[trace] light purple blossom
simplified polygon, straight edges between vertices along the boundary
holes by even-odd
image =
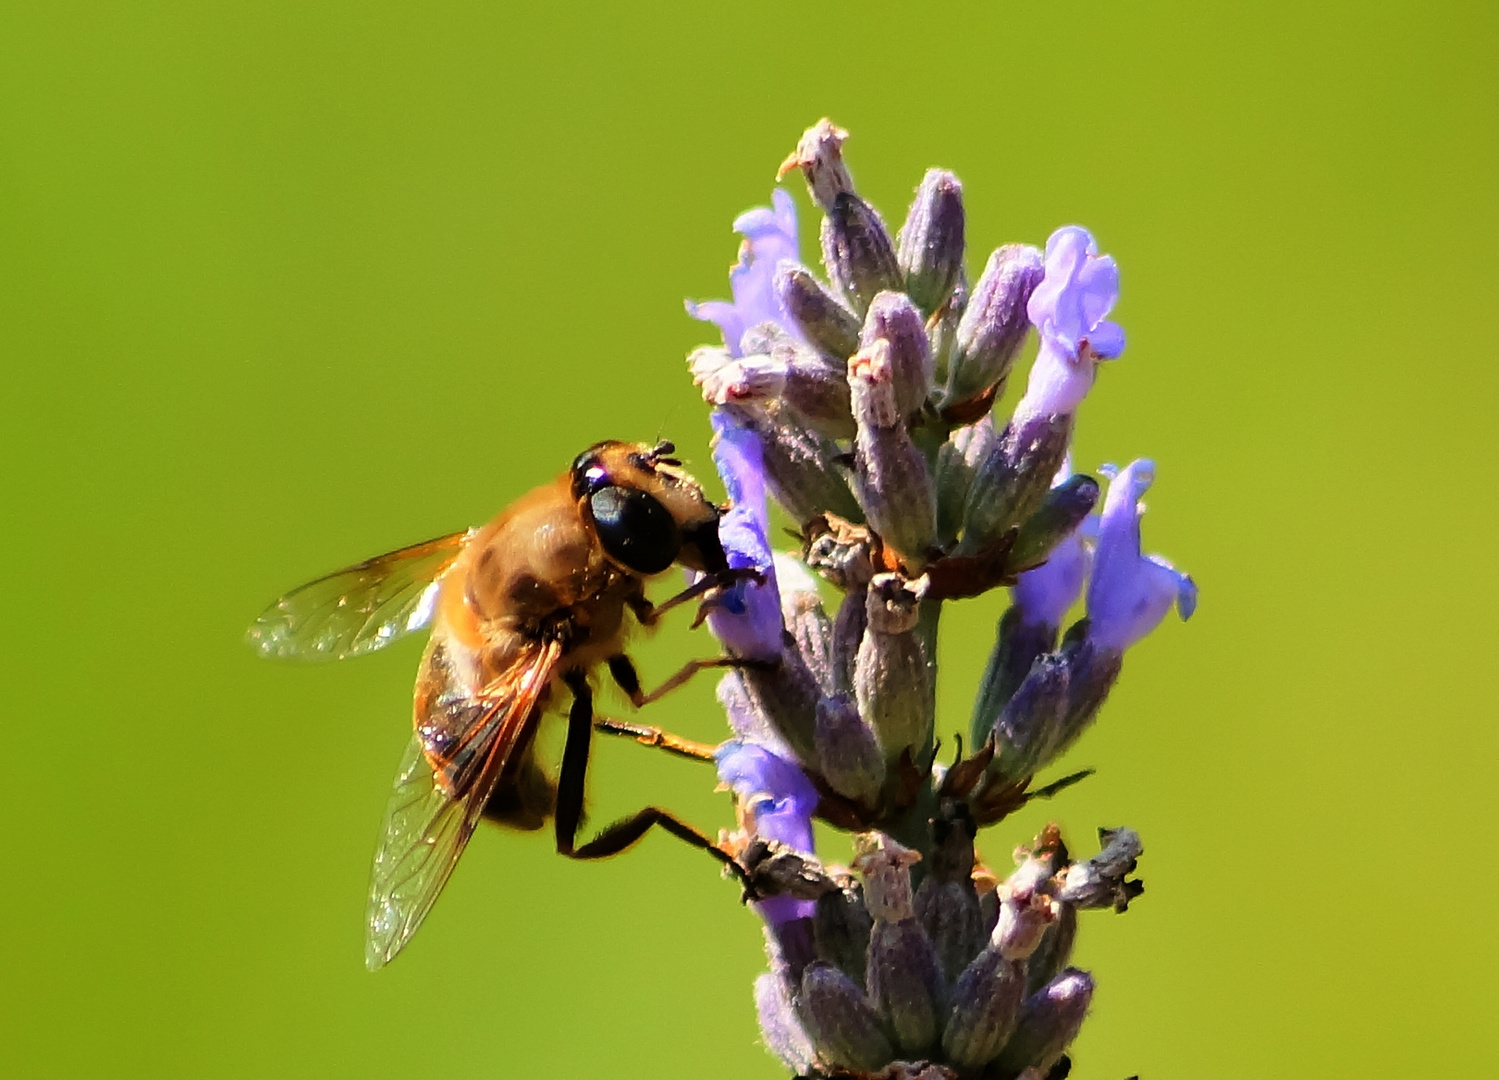
[[[745,816],[746,827],[762,838],[777,841],[801,852],[814,853],[812,819],[820,799],[815,788],[797,765],[752,742],[732,740],[719,746],[716,759],[720,780],[734,791]],[[816,902],[776,895],[759,902],[756,907],[767,923],[774,927],[796,918],[811,916]]]
[[[739,581],[727,590],[709,607],[708,628],[734,657],[773,661],[781,657],[783,627],[780,598],[768,536],[768,515],[763,470],[762,449],[758,437],[730,412],[716,408],[711,418],[716,435],[712,457],[728,492],[731,508],[719,522],[719,538],[731,568],[753,568],[763,576],[762,582]]]
[[[1025,395],[1016,410],[1016,418],[1073,413],[1092,385],[1098,361],[1117,357],[1124,350],[1125,336],[1121,326],[1105,318],[1119,297],[1118,267],[1112,256],[1101,256],[1090,232],[1076,225],[1059,228],[1048,240],[1044,256],[1045,276],[1028,301],[1027,314],[1040,333],[1040,345]]]
[[[742,213],[733,223],[734,230],[744,235],[737,264],[730,271],[732,301],[686,302],[687,311],[694,317],[715,323],[722,333],[725,345],[734,357],[742,356],[741,340],[746,331],[763,322],[773,322],[800,340],[800,331],[776,295],[774,279],[777,266],[782,260],[799,261],[796,208],[791,196],[778,187],[772,194],[772,208],[758,207]]]
[[[1067,612],[1080,597],[1093,559],[1091,548],[1084,540],[1092,541],[1096,532],[1096,518],[1091,516],[1055,546],[1043,564],[1021,574],[1017,583],[1011,589],[1011,597],[1025,623],[1057,629]],[[1072,477],[1072,460],[1069,454],[1053,479],[1052,488],[1060,487]]]
[[[1154,463],[1140,458],[1111,477],[1098,530],[1094,567],[1087,596],[1088,640],[1108,652],[1121,653],[1156,627],[1174,604],[1185,621],[1196,607],[1197,588],[1193,580],[1159,556],[1142,556],[1139,520],[1144,511],[1138,501],[1154,480]]]

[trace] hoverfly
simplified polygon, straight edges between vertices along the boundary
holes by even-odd
[[[588,675],[602,663],[637,707],[649,700],[623,648],[627,612],[648,625],[669,607],[728,585],[744,573],[730,570],[717,532],[721,512],[673,456],[674,446],[608,441],[585,450],[560,479],[522,496],[487,525],[398,550],[327,575],[288,593],[265,610],[247,632],[248,641],[265,658],[338,659],[370,653],[430,624],[431,635],[420,665],[414,691],[414,734],[397,772],[374,859],[367,922],[366,966],[378,970],[404,947],[427,915],[481,818],[532,830],[553,819],[557,851],[575,859],[601,858],[625,850],[655,824],[732,865],[732,859],[696,829],[658,807],[647,807],[577,846],[594,714]],[[572,696],[560,771],[554,783],[531,753],[536,729],[560,682]],[[658,607],[645,598],[644,582],[676,564],[702,573],[697,583]],[[655,730],[615,724],[612,730],[638,735]],[[682,673],[719,663],[698,660]]]

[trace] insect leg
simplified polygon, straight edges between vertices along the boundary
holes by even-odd
[[[658,605],[653,605],[642,596],[637,602],[632,603],[632,609],[642,625],[652,625],[665,613],[675,607],[743,580],[762,582],[766,579],[764,573],[752,568],[732,568],[723,572],[703,576],[690,586]],[[701,612],[694,626],[701,622],[703,616]]]
[[[605,858],[625,850],[656,825],[694,847],[702,849],[727,866],[743,881],[745,873],[731,854],[720,848],[704,834],[667,811],[651,805],[608,827],[582,846],[576,846],[576,835],[581,819],[588,751],[593,728],[592,695],[582,672],[572,671],[563,678],[574,695],[559,778],[555,821],[557,850],[570,858],[586,860]]]
[[[632,703],[639,707],[652,703],[688,682],[694,675],[702,671],[718,668],[744,668],[770,671],[776,668],[778,661],[769,661],[727,656],[719,656],[714,658],[693,660],[684,665],[680,670],[659,687],[648,693],[641,694],[637,702],[632,696]]]
[[[641,725],[606,717],[594,717],[593,728],[602,733],[629,737],[646,746],[660,748],[676,755],[696,760],[713,761],[716,750],[716,746],[686,739],[654,726]]]

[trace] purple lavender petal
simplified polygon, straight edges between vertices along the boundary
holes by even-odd
[[[798,261],[799,255],[795,206],[790,194],[779,188],[772,192],[773,208],[754,208],[740,215],[733,223],[734,230],[745,236],[736,265],[729,271],[733,301],[686,302],[687,311],[694,317],[715,323],[723,334],[725,345],[735,357],[742,355],[741,340],[746,331],[763,322],[773,322],[800,340],[802,335],[776,295],[774,281],[776,267],[783,260]]]
[[[1040,333],[1041,344],[1025,395],[1015,412],[1017,417],[1071,413],[1077,408],[1093,383],[1097,361],[1117,357],[1124,349],[1124,333],[1118,325],[1105,319],[1119,296],[1118,267],[1112,257],[1099,255],[1093,236],[1079,226],[1066,226],[1054,232],[1047,242],[1044,259],[1045,276],[1028,302],[1027,315]]]
[[[1141,552],[1139,500],[1154,480],[1154,462],[1144,459],[1135,461],[1111,479],[1098,531],[1095,565],[1088,592],[1089,640],[1108,652],[1121,653],[1152,631],[1175,603],[1183,620],[1195,610],[1197,592],[1195,583],[1158,556],[1144,557]]]
[[[1027,623],[1059,627],[1067,612],[1079,598],[1092,560],[1080,533],[1076,530],[1057,545],[1042,565],[1021,574],[1018,582],[1011,590],[1012,598]]]
[[[731,508],[719,522],[720,540],[732,568],[752,568],[764,575],[763,585],[745,580],[734,585],[721,596],[708,613],[708,627],[733,656],[774,661],[781,656],[783,627],[779,594],[768,536],[762,449],[756,434],[725,410],[714,410],[711,419],[716,436],[712,455],[728,492]]]
[[[754,833],[765,839],[778,841],[802,852],[813,853],[812,817],[819,803],[816,790],[797,765],[754,743],[732,740],[721,745],[715,755],[720,780],[734,791]],[[769,926],[777,927],[793,919],[811,917],[815,911],[815,902],[786,896],[773,896],[754,905]]]

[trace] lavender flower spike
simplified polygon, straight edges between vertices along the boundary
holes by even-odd
[[[720,780],[735,792],[748,829],[764,839],[777,841],[799,851],[811,854],[814,850],[811,820],[819,801],[818,792],[797,765],[759,745],[748,741],[732,740],[721,745],[715,755]],[[779,894],[758,902],[757,909],[768,925],[775,929],[794,919],[813,916],[817,902]]]
[[[1156,627],[1174,603],[1184,621],[1191,616],[1196,606],[1197,588],[1193,580],[1160,557],[1141,555],[1139,520],[1143,510],[1138,501],[1154,480],[1154,463],[1140,458],[1111,478],[1099,527],[1094,569],[1087,593],[1088,642],[1106,652],[1120,654]]]
[[[776,268],[782,260],[799,261],[797,221],[794,203],[789,193],[777,188],[772,193],[772,208],[756,207],[743,213],[733,222],[733,229],[744,236],[737,264],[730,271],[732,301],[686,302],[686,310],[695,318],[715,323],[722,332],[725,344],[734,358],[743,355],[742,340],[745,333],[760,323],[773,322],[800,341],[802,334],[777,295],[774,285]]]
[[[740,581],[715,602],[708,615],[709,630],[736,657],[774,661],[781,657],[783,626],[781,604],[767,532],[767,515],[762,449],[758,436],[730,412],[717,408],[710,417],[716,436],[712,456],[727,490],[732,507],[719,522],[720,540],[732,568],[752,568],[763,574],[763,582]]]
[[[1016,421],[1024,417],[1074,413],[1093,383],[1097,362],[1121,355],[1126,340],[1121,326],[1105,319],[1119,297],[1118,267],[1112,256],[1101,256],[1090,232],[1076,225],[1058,229],[1047,241],[1044,258],[1044,278],[1029,299],[1027,310],[1030,321],[1038,328],[1041,342],[1025,395],[1015,410]]]

